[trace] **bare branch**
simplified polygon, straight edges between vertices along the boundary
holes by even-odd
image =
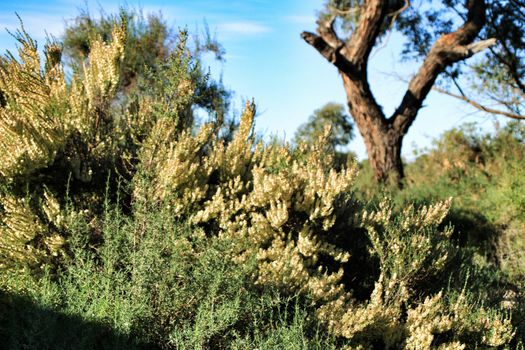
[[[319,19],[317,22],[318,26],[317,29],[317,33],[333,48],[338,51],[343,47],[345,43],[337,36],[333,27],[334,22],[336,17],[332,16],[326,21]]]
[[[494,109],[483,105],[469,98],[463,94],[456,94],[444,89],[434,86],[432,89],[438,92],[455,98],[463,101],[474,107],[479,110],[492,114],[499,115],[514,119],[521,120],[525,120],[525,116],[500,110]]]
[[[400,105],[389,120],[395,128],[402,132],[406,132],[414,120],[424,100],[427,96],[439,75],[449,66],[456,62],[463,60],[486,48],[495,44],[495,39],[489,39],[474,43],[475,39],[483,27],[486,21],[485,12],[486,6],[484,0],[470,0],[467,7],[468,9],[467,19],[463,25],[454,32],[444,35],[436,41],[424,61],[418,72],[411,80],[407,91]]]
[[[444,47],[442,49],[442,55],[447,55],[448,59],[454,62],[460,61],[471,57],[475,54],[480,52],[495,45],[497,41],[494,37],[489,39],[483,40],[466,45],[462,45],[452,46],[448,48]]]
[[[467,56],[466,54],[465,58],[466,58],[470,57],[477,53],[482,51],[496,44],[497,40],[494,38],[484,40],[480,41],[465,46]]]
[[[332,47],[325,39],[320,36],[310,32],[304,32],[300,35],[306,42],[312,46],[327,60],[336,66],[339,70],[344,71],[353,71],[353,68],[349,62],[341,55],[337,49]]]
[[[336,59],[335,58],[335,49],[331,46],[321,37],[313,33],[305,31],[301,33],[301,37],[309,44],[315,48],[321,55],[331,63],[335,63]]]

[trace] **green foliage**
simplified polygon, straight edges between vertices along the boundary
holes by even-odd
[[[124,102],[137,93],[141,95],[147,94],[152,86],[157,87],[160,79],[158,75],[166,74],[165,67],[171,55],[177,55],[181,47],[189,52],[186,35],[178,35],[172,31],[160,14],[150,14],[145,17],[141,11],[130,8],[122,7],[118,16],[107,14],[101,10],[98,17],[93,16],[87,8],[82,10],[66,28],[63,38],[64,53],[66,57],[66,63],[75,71],[81,71],[84,64],[91,51],[92,42],[98,38],[107,41],[111,36],[112,28],[116,25],[123,25],[127,26],[125,52],[120,68],[119,102]],[[190,56],[193,63],[192,81],[194,88],[193,108],[202,108],[211,115],[224,119],[229,107],[230,93],[220,82],[212,80],[199,64],[200,56],[203,52],[210,51],[216,53],[219,59],[223,50],[220,44],[207,32],[204,41],[197,39]],[[192,125],[192,119],[187,124]]]
[[[331,128],[327,141],[330,146],[334,148],[347,146],[353,137],[353,125],[343,105],[335,103],[328,103],[319,109],[315,110],[312,116],[310,116],[308,122],[299,127],[295,135],[295,139],[296,143],[302,142],[311,143],[315,142],[325,131],[326,126]]]
[[[118,89],[126,35],[123,27],[115,26],[112,42],[92,41],[88,62],[69,84],[51,49],[43,71],[36,48],[28,36],[22,38],[21,63],[9,55],[2,64],[0,87],[4,101],[0,109],[3,155],[0,208],[0,306],[9,312],[0,315],[0,334],[7,347],[77,348],[313,348],[469,348],[510,346],[516,333],[509,310],[525,313],[496,292],[479,294],[484,282],[506,282],[483,255],[456,244],[452,228],[444,224],[451,202],[447,195],[457,189],[451,185],[432,200],[406,192],[407,197],[425,205],[408,205],[401,196],[368,202],[358,200],[354,192],[356,171],[353,166],[334,169],[334,144],[341,141],[326,132],[315,136],[318,141],[291,147],[285,144],[259,142],[254,132],[255,105],[248,102],[235,134],[227,142],[219,136],[224,123],[219,112],[210,122],[197,126],[190,112],[202,95],[197,92],[202,79],[199,63],[187,46],[185,32],[180,35],[177,46],[154,70],[149,70],[124,109],[111,108]],[[513,201],[505,218],[521,221],[521,183],[513,173],[521,167],[523,132],[518,124],[499,138],[479,138],[468,132],[453,132],[427,163],[422,159],[418,166],[452,182],[468,177],[491,183],[485,173],[510,166],[507,180],[492,198],[499,204]],[[36,87],[48,94],[36,99],[25,89],[27,76],[38,77]],[[341,109],[333,106],[317,115],[329,115],[341,122]],[[509,156],[505,162],[486,162],[496,150]],[[439,160],[451,162],[452,171],[441,164],[434,169]],[[64,105],[63,113],[55,113],[57,100]],[[456,158],[448,157],[452,141]],[[488,152],[479,159],[477,147]],[[344,138],[350,128],[342,129]]]
[[[487,107],[492,110],[497,110],[523,117],[525,104],[525,18],[523,11],[525,4],[523,0],[502,1],[498,0],[485,0],[487,22],[480,34],[480,39],[496,38],[497,42],[493,47],[478,54],[474,62],[464,63],[448,70],[441,82],[450,91],[459,96]],[[423,57],[428,53],[432,45],[441,35],[451,32],[452,28],[465,19],[465,2],[458,0],[447,0],[438,5],[434,4],[425,6],[424,1],[417,2],[404,13],[400,15],[396,23],[396,28],[409,39],[405,43],[404,58]],[[485,108],[477,108],[488,113],[493,113]]]
[[[335,103],[328,103],[319,109],[315,110],[312,116],[310,116],[308,121],[300,126],[296,132],[294,139],[295,144],[305,143],[310,144],[314,143],[326,133],[326,141],[332,152],[335,152],[334,166],[339,169],[347,164],[353,155],[346,152],[341,151],[340,148],[347,146],[354,136],[353,131],[354,127],[351,121],[350,116],[346,113],[343,105]],[[326,131],[326,128],[330,128],[329,132]]]
[[[490,0],[488,4],[488,24],[482,36],[489,38],[493,37],[498,39],[497,46],[486,53],[484,57],[473,65],[472,69],[475,74],[469,76],[469,84],[474,96],[480,100],[487,100],[503,110],[519,115],[525,115],[525,15],[523,11],[525,4],[524,0],[500,1]]]
[[[387,192],[395,203],[395,211],[401,211],[411,203],[425,204],[453,197],[452,206],[444,222],[454,226],[453,240],[460,248],[461,270],[477,271],[476,276],[469,279],[476,294],[485,301],[499,299],[502,305],[514,312],[513,321],[518,327],[518,337],[523,339],[523,304],[523,283],[525,272],[523,249],[525,238],[525,217],[523,213],[524,174],[522,170],[525,165],[525,160],[523,150],[525,135],[523,124],[519,122],[511,122],[492,133],[484,133],[471,124],[449,131],[437,140],[433,148],[419,155],[415,161],[407,165],[407,177],[404,190]],[[385,194],[385,189],[380,190],[371,185],[366,166],[357,180],[356,189],[361,192],[360,197],[375,198],[379,202]]]
[[[492,227],[492,237],[485,237],[490,239],[488,247],[496,257],[505,271],[511,275],[514,281],[520,281],[525,272],[521,247],[524,238],[525,220],[523,213],[523,195],[525,178],[521,170],[525,164],[523,149],[525,138],[523,124],[515,122],[509,124],[492,134],[481,134],[471,127],[450,131],[438,141],[436,149],[427,156],[415,162],[413,174],[408,177],[418,185],[412,187],[410,197],[436,198],[445,193],[455,197],[456,212],[471,213],[481,213],[482,217],[470,219],[478,224],[463,228],[462,234],[472,240],[483,238],[483,232]],[[425,174],[434,173],[434,178],[430,179]]]
[[[261,289],[250,283],[255,264],[236,265],[225,257],[229,248],[228,241],[207,238],[203,231],[174,222],[168,211],[146,212],[137,207],[134,220],[107,206],[101,222],[89,222],[83,215],[77,215],[72,219],[69,243],[70,255],[64,268],[57,277],[47,273],[37,280],[25,273],[5,273],[0,280],[2,316],[0,325],[4,336],[0,343],[11,349],[36,346],[40,349],[77,349],[152,348],[166,349],[207,348],[224,349],[228,348],[247,349],[257,347],[268,349],[278,344],[292,348],[321,348],[320,344],[330,344],[334,341],[314,331],[319,327],[307,317],[300,301],[283,298],[273,289]],[[90,248],[88,237],[99,233],[104,240],[94,250]]]
[[[144,74],[146,69],[156,67],[158,63],[166,59],[170,51],[175,38],[160,15],[150,15],[145,18],[141,12],[123,8],[119,15],[107,15],[102,11],[99,18],[94,18],[86,7],[68,25],[65,30],[63,42],[65,55],[68,63],[75,71],[79,71],[90,54],[92,42],[98,38],[106,41],[110,40],[112,28],[125,22],[127,26],[126,44],[124,57],[121,67],[121,89],[129,90],[136,82],[138,78]]]

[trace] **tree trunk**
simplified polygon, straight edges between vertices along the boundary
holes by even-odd
[[[401,180],[404,178],[404,173],[401,155],[401,149],[403,136],[391,129],[377,129],[373,128],[371,133],[361,133],[364,139],[369,159],[369,163],[374,172],[375,178],[379,183],[390,183],[394,184],[398,187],[402,186]]]
[[[306,32],[301,33],[302,38],[338,69],[342,77],[346,93],[349,110],[365,142],[371,167],[374,171],[376,179],[381,182],[391,181],[400,187],[404,175],[401,157],[401,147],[403,138],[415,119],[422,104],[439,75],[448,67],[457,62],[462,61],[495,44],[494,38],[475,42],[475,39],[485,24],[485,15],[486,5],[484,0],[468,0],[465,4],[468,13],[462,26],[455,31],[441,36],[431,48],[418,71],[411,81],[400,105],[390,118],[386,118],[380,106],[375,99],[368,82],[367,72],[369,55],[381,32],[381,28],[392,15],[388,0],[367,0],[359,7],[360,13],[358,22],[349,39],[342,40],[337,34],[334,28],[335,16],[330,16],[326,19],[320,18],[317,22],[317,34]],[[410,1],[405,1],[404,10],[410,5]]]
[[[341,72],[346,93],[349,110],[364,141],[367,151],[369,163],[374,172],[375,178],[378,182],[385,183],[391,183],[401,188],[401,181],[404,176],[403,166],[401,158],[401,149],[403,137],[406,133],[387,119],[382,111],[369,92],[369,85],[362,80],[349,77],[346,73]]]

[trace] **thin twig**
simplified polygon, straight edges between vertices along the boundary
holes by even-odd
[[[461,94],[456,94],[444,89],[435,86],[431,89],[443,94],[459,99],[463,101],[480,110],[491,114],[500,115],[513,119],[520,120],[525,120],[525,116],[496,109],[491,108],[483,105],[469,98],[465,95]]]
[[[521,120],[525,120],[525,116],[518,114],[504,111],[485,106],[473,100],[466,96],[456,79],[452,78],[453,83],[460,92],[460,94],[456,94],[444,89],[442,89],[436,86],[433,86],[432,89],[433,90],[446,95],[463,101],[469,104],[479,110],[492,114],[504,116],[512,119]],[[407,79],[396,73],[381,72],[383,74],[395,78],[401,81],[408,83]]]

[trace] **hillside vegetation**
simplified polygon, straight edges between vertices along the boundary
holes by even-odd
[[[314,142],[295,145],[262,142],[253,131],[256,106],[248,101],[232,136],[225,138],[223,118],[188,123],[189,112],[195,103],[199,65],[186,45],[187,36],[182,32],[171,55],[142,82],[142,90],[125,101],[119,100],[118,89],[125,51],[126,25],[114,26],[111,40],[93,37],[89,57],[71,79],[65,79],[60,46],[49,42],[42,57],[31,38],[23,31],[18,34],[19,56],[8,55],[0,60],[0,306],[0,342],[8,349],[129,349],[312,349],[349,348],[460,349],[521,347],[525,334],[523,294],[525,182],[523,148],[525,130],[521,124],[511,124],[488,136],[466,128],[449,132],[407,169],[407,182],[402,192],[370,185],[366,166],[335,167],[328,129]]]

